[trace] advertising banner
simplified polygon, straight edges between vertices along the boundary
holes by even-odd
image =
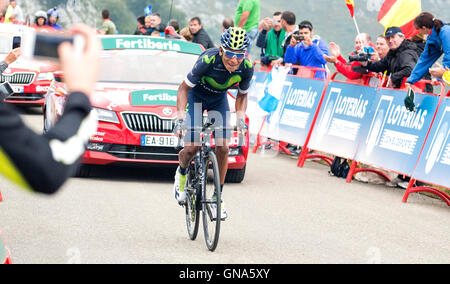
[[[319,115],[310,143],[308,147],[314,150],[318,150],[341,157],[352,159],[355,157],[364,129],[369,122],[372,116],[371,112],[372,106],[378,102],[378,98],[376,94],[377,89],[373,87],[362,86],[335,82],[330,82]]]
[[[282,141],[297,145],[304,145],[315,115],[318,110],[320,101],[325,85],[324,81],[288,76],[284,83],[283,94],[279,102],[277,109],[268,117],[268,126],[263,130],[263,135]]]
[[[258,103],[261,101],[264,96],[264,92],[266,81],[269,77],[269,73],[267,72],[256,71],[254,74],[251,85],[248,95],[248,101],[247,114],[250,120],[249,130],[252,135],[257,135],[261,127],[264,118],[268,113],[264,111],[260,108]]]
[[[431,125],[436,110],[439,102],[439,96],[416,94],[415,102],[417,107],[415,112],[408,111],[404,105],[404,100],[407,92],[387,89],[380,89],[377,95],[377,100],[371,112],[374,114],[366,129],[367,132],[363,134],[364,139],[361,142],[356,160],[363,163],[380,167],[400,173],[411,175],[413,171]]]
[[[442,103],[437,114],[421,157],[417,168],[414,174],[414,178],[420,180],[447,187],[450,187],[450,180],[449,176],[450,170],[450,99],[446,98]]]

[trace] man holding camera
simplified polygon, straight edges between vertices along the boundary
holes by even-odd
[[[97,122],[96,115],[93,111],[88,97],[93,91],[100,70],[100,55],[101,45],[97,38],[95,30],[83,25],[72,28],[74,33],[83,35],[86,40],[86,47],[83,56],[74,56],[75,52],[72,44],[66,42],[59,46],[59,53],[66,86],[70,92],[63,115],[53,129],[42,135],[37,134],[25,126],[18,113],[10,106],[0,101],[0,173],[21,187],[30,191],[51,194],[55,193],[64,183],[70,177],[76,172],[78,161],[84,152],[87,141],[95,132],[97,128]],[[1,68],[7,67],[8,62],[14,62],[20,55],[20,50],[14,50],[5,60]]]
[[[370,71],[378,73],[382,73],[386,71],[390,74],[390,87],[401,88],[403,83],[404,79],[409,77],[418,60],[417,48],[415,44],[405,40],[405,37],[400,28],[396,27],[391,27],[386,30],[385,36],[390,50],[386,57],[377,62],[363,62],[362,64],[367,69],[363,71]]]
[[[322,40],[318,36],[314,36],[314,32],[312,24],[306,20],[299,24],[299,30],[298,34],[294,34],[291,39],[290,44],[287,48],[284,59],[285,63],[292,64],[296,64],[307,67],[321,68],[326,69],[326,62],[324,55],[328,56],[328,46],[326,42]],[[320,79],[326,79],[326,72],[316,72],[315,78]]]

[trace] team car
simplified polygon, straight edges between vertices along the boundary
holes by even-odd
[[[11,95],[4,99],[5,102],[15,104],[37,106],[43,106],[45,101],[45,96],[49,89],[53,79],[53,71],[55,71],[55,66],[48,62],[31,61],[22,57],[8,67],[0,76],[0,83],[9,82],[13,88],[14,94]],[[23,33],[26,27],[22,26],[2,24],[0,30],[0,60],[3,60],[13,48],[15,44],[20,44]]]
[[[163,165],[178,165],[178,154],[175,149],[179,142],[173,133],[176,121],[177,90],[204,50],[200,45],[183,41],[152,37],[114,36],[105,36],[100,38],[103,46],[102,57],[102,66],[99,80],[91,99],[93,106],[99,117],[99,125],[97,133],[90,139],[77,175],[83,177],[90,176],[92,166],[111,165],[138,165],[142,166]],[[44,108],[44,132],[49,130],[63,113],[67,93],[63,82],[64,74],[56,72],[54,81],[48,92]],[[234,131],[229,147],[229,169],[226,182],[238,183],[244,180],[249,147],[249,135],[244,138],[244,143],[240,143],[238,132]],[[230,91],[228,95],[230,107],[234,112],[235,99]],[[232,114],[230,123],[236,125],[236,115]]]

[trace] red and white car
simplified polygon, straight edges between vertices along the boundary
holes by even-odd
[[[178,165],[178,155],[174,148],[177,144],[176,138],[172,133],[176,119],[177,89],[194,65],[203,50],[199,45],[181,41],[149,37],[117,36],[102,37],[103,48],[102,57],[102,69],[99,80],[91,100],[100,120],[97,133],[89,141],[78,176],[89,176],[91,165]],[[44,131],[50,129],[63,112],[67,93],[63,82],[63,74],[55,72],[55,80],[48,92],[44,109]],[[238,146],[238,135],[236,131],[230,143],[228,182],[240,182],[244,179],[248,152],[249,136],[246,137],[245,146]],[[230,107],[234,109],[235,99],[229,94]]]

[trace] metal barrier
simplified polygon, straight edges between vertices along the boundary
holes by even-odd
[[[259,130],[254,152],[261,146],[267,144],[272,144],[276,146],[276,150],[287,152],[284,146],[288,143],[303,146],[297,165],[302,168],[307,159],[319,158],[330,164],[332,160],[330,156],[312,153],[313,150],[352,160],[352,164],[346,182],[351,182],[355,174],[361,172],[373,172],[390,182],[389,177],[380,170],[369,168],[357,168],[358,163],[365,164],[388,170],[406,176],[411,176],[411,181],[408,189],[405,194],[404,203],[410,193],[419,192],[430,192],[441,198],[450,206],[450,195],[432,187],[413,187],[417,181],[415,173],[442,102],[445,97],[445,86],[439,82],[423,80],[414,85],[416,88],[433,83],[441,86],[440,96],[421,93],[416,94],[416,104],[421,106],[415,113],[406,111],[403,100],[406,95],[404,89],[396,90],[384,87],[386,83],[386,76],[376,75],[367,75],[361,79],[340,81],[336,80],[337,72],[323,81],[320,88],[321,95],[317,94],[314,109],[305,110],[305,106],[293,107],[292,100],[296,100],[308,86],[316,86],[315,91],[319,92],[316,85],[311,85],[317,71],[324,71],[323,69],[299,67],[298,74],[289,76],[302,78],[298,80],[286,79],[290,85],[287,90],[283,89],[282,105],[277,110],[277,115],[271,115],[270,127],[279,127],[283,129],[272,136],[263,135],[283,142],[262,142],[261,138],[264,127],[268,120],[268,116],[265,117]],[[286,135],[286,131],[300,131],[298,117],[305,123],[303,115],[308,115],[312,123],[308,120],[306,140],[292,139],[293,135]],[[268,79],[260,72],[270,72],[271,67],[263,67],[257,75],[260,87],[254,89],[261,92],[261,80]],[[340,144],[333,141],[336,137],[353,141],[348,143]],[[354,112],[358,108],[365,109],[360,116],[357,112],[355,118],[348,114]],[[450,99],[446,107],[450,116]],[[350,138],[344,136],[348,133],[355,134]],[[346,148],[346,154],[342,155],[342,147]],[[450,143],[446,152],[450,151]],[[342,133],[338,133],[343,126]],[[284,140],[283,137],[292,137]],[[447,158],[450,162],[450,153]],[[384,125],[388,120],[389,124]]]

